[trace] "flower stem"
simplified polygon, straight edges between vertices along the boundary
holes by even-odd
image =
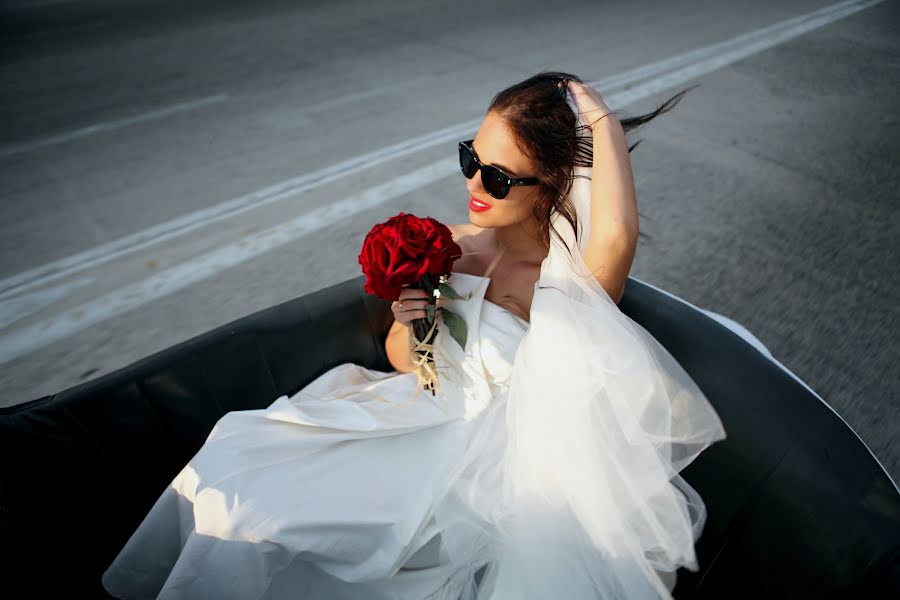
[[[428,340],[423,339],[431,330],[437,315],[435,310],[432,318],[425,317],[416,319],[412,322],[415,339],[430,345],[436,337],[437,331],[436,326]],[[423,289],[427,291],[427,300],[432,305],[436,304],[436,299],[434,295],[435,286],[431,280],[431,276],[426,274],[417,282],[409,286],[418,289]],[[433,396],[435,394],[434,389],[430,388]],[[417,354],[422,357],[422,352]],[[429,359],[429,363],[434,362]]]

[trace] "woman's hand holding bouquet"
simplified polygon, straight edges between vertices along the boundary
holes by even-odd
[[[358,260],[366,277],[365,291],[386,300],[394,302],[401,311],[395,311],[396,318],[404,324],[411,324],[410,347],[413,354],[419,384],[434,395],[439,386],[432,350],[432,342],[437,332],[437,315],[440,314],[452,337],[465,349],[467,330],[465,320],[457,314],[436,305],[436,298],[442,296],[453,299],[462,299],[447,282],[453,262],[462,255],[462,250],[454,240],[449,227],[430,217],[422,218],[402,212],[383,223],[377,224],[366,235]],[[399,315],[410,313],[416,316],[406,319]]]

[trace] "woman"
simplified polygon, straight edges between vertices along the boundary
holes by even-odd
[[[463,349],[440,327],[432,348],[441,381],[438,396],[419,392],[409,353],[409,323],[423,314],[421,292],[407,288],[392,308],[396,319],[385,345],[396,372],[382,373],[348,363],[330,369],[293,396],[280,396],[268,409],[227,413],[216,425],[201,449],[168,487],[103,576],[105,589],[118,598],[520,598],[669,598],[677,567],[698,568],[692,547],[706,520],[703,502],[677,473],[711,443],[725,437],[720,420],[695,384],[655,339],[616,309],[634,253],[638,222],[624,129],[645,122],[663,110],[619,123],[596,93],[571,74],[542,72],[496,95],[474,140],[460,142],[460,162],[470,193],[470,223],[452,227],[465,255],[456,262],[449,282],[464,299],[438,299],[467,322],[468,340]]]

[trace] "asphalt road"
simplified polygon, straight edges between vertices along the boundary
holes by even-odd
[[[900,481],[900,449],[895,442],[900,415],[900,107],[900,3],[688,1],[567,2],[474,3],[461,1],[321,2],[76,1],[5,1],[0,13],[0,293],[0,406],[16,404],[89,380],[234,319],[358,275],[356,256],[368,227],[402,210],[454,223],[467,220],[467,193],[456,163],[456,140],[475,130],[493,93],[542,69],[565,70],[604,84],[599,90],[627,115],[652,110],[673,93],[698,82],[676,109],[631,135],[642,142],[632,155],[643,232],[631,275],[737,321],[756,335],[776,357],[826,399],[862,437],[896,480]]]

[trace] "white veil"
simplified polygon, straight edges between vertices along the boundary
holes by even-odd
[[[468,600],[577,599],[631,600],[669,598],[675,572],[680,566],[697,571],[694,545],[706,522],[706,508],[700,496],[678,473],[711,444],[726,437],[718,415],[692,379],[656,339],[621,312],[581,259],[590,233],[591,168],[576,166],[571,196],[581,233],[574,257],[554,235],[534,292],[529,329],[517,348],[506,408],[490,412],[484,418],[505,420],[506,427],[485,427],[468,449],[469,460],[453,482],[452,504],[441,508],[436,517],[456,522],[443,531],[445,551],[461,564],[471,564],[470,578],[479,567],[488,564],[477,590],[473,580],[461,597]],[[553,214],[553,226],[573,249],[577,246],[570,224],[558,213]],[[568,105],[579,115],[574,101],[567,91]],[[486,435],[505,429],[505,438]]]

